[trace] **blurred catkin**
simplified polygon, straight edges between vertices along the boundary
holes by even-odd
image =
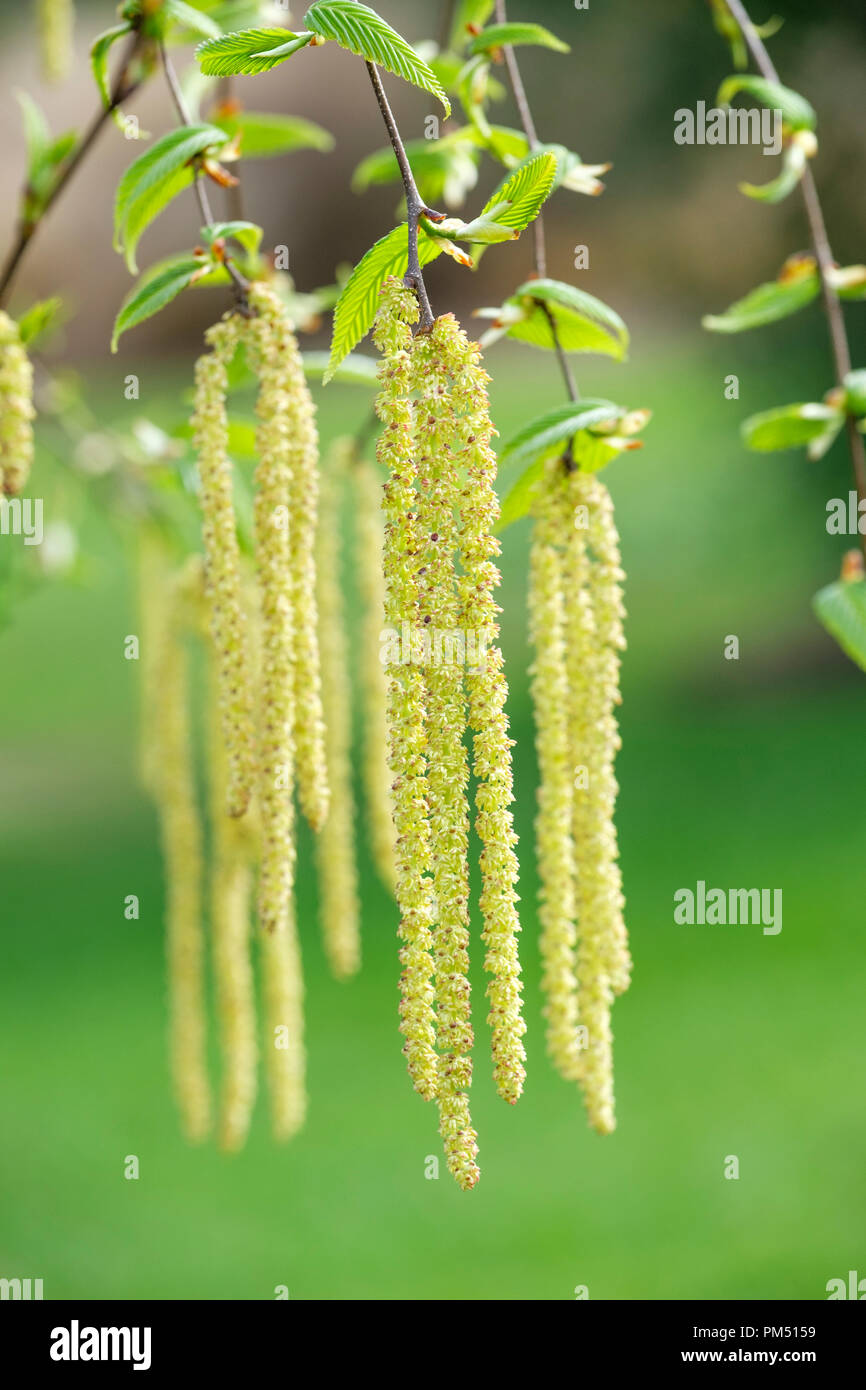
[[[426,696],[423,670],[402,649],[405,635],[411,644],[417,643],[419,621],[417,572],[419,547],[415,511],[415,469],[412,426],[411,379],[412,326],[420,314],[415,296],[393,277],[384,283],[373,337],[382,355],[376,410],[384,425],[377,446],[379,462],[387,469],[383,506],[385,515],[384,566],[386,596],[385,624],[395,636],[396,652],[389,651],[387,664],[389,753],[396,838],[396,895],[400,914],[401,962],[401,1028],[409,1073],[416,1090],[427,1100],[435,1098],[438,1088],[432,956],[432,893],[426,747]]]
[[[37,0],[37,21],[40,59],[43,75],[48,82],[61,82],[69,70],[73,56],[74,0]]]
[[[241,597],[241,568],[234,504],[232,466],[228,454],[227,369],[242,334],[242,320],[230,315],[208,330],[205,338],[211,350],[198,359],[195,371],[195,405],[192,424],[198,459],[205,559],[205,594],[211,634],[218,656],[221,722],[228,763],[228,812],[239,817],[246,810],[252,793],[254,769],[253,698],[247,636]]]
[[[319,629],[326,737],[327,775],[332,799],[328,818],[315,839],[323,936],[330,967],[337,978],[348,978],[360,968],[360,908],[354,838],[355,813],[351,763],[352,722],[351,713],[351,687],[340,562],[340,494],[349,484],[354,452],[352,438],[335,441],[321,481],[321,507],[316,560],[319,606]]]
[[[5,496],[18,494],[26,484],[32,466],[34,442],[32,422],[35,416],[33,401],[33,369],[26,351],[20,340],[18,326],[4,311],[0,310],[0,489]]]
[[[183,1128],[190,1141],[202,1141],[211,1127],[211,1102],[206,1063],[206,1030],[204,984],[204,941],[201,921],[203,864],[202,833],[197,802],[191,732],[188,656],[182,633],[196,622],[192,615],[189,571],[181,571],[168,597],[170,616],[162,628],[157,681],[158,706],[155,712],[158,775],[156,790],[166,882],[167,945],[172,1076]]]
[[[272,1131],[275,1139],[282,1141],[290,1139],[303,1126],[307,1107],[306,1093],[303,998],[304,994],[301,959],[292,897],[280,925],[274,931],[260,934],[260,942],[265,1020],[265,1070],[268,1083]]]
[[[574,772],[569,738],[569,675],[566,662],[566,580],[564,558],[570,538],[571,512],[566,481],[557,459],[538,491],[530,557],[529,593],[530,639],[536,653],[531,672],[539,777],[536,841],[540,889],[541,950],[548,1053],[556,1068],[567,1079],[576,1079],[580,1071],[576,963],[575,855],[572,829]]]
[[[429,334],[419,335],[413,347],[411,385],[415,393],[415,457],[418,476],[419,624],[426,637],[423,668],[427,686],[427,777],[434,891],[433,955],[435,964],[436,1020],[439,1073],[438,1101],[441,1132],[449,1170],[463,1190],[471,1189],[479,1179],[477,1136],[472,1126],[467,1093],[471,1084],[473,1035],[469,978],[468,757],[464,744],[466,706],[463,682],[466,638],[460,632],[454,556],[461,480],[452,450],[452,413],[448,327],[438,320]]]
[[[383,883],[393,893],[396,887],[395,842],[391,781],[387,758],[387,680],[380,656],[385,609],[385,590],[383,570],[383,532],[380,508],[382,489],[378,470],[366,460],[359,460],[353,467],[356,536],[355,563],[362,613],[360,656],[360,680],[363,717],[363,748],[362,771],[365,794],[365,816],[373,859]]]

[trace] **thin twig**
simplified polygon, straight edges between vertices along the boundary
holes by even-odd
[[[442,215],[426,207],[420,196],[402,140],[376,67],[372,62],[366,60],[366,66],[400,171],[407,205],[408,233],[408,265],[404,284],[416,292],[421,312],[419,331],[426,331],[433,325],[434,317],[424,281],[419,258],[419,219],[422,214],[435,220],[442,220]]]
[[[179,117],[184,127],[193,125],[192,117],[172,63],[166,50],[164,43],[160,42],[160,56],[166,79]],[[223,263],[233,283],[238,306],[245,315],[251,312],[248,299],[249,282],[236,267],[228,256],[224,256]],[[201,169],[197,160],[194,166],[194,187],[204,226],[212,229],[216,223],[205,186]]]
[[[844,378],[851,369],[851,355],[841,302],[832,284],[832,272],[836,265],[829,241],[822,207],[811,168],[807,165],[800,180],[800,188],[820,276],[823,304],[828,327],[837,386],[842,387]],[[728,9],[738,25],[748,48],[761,74],[769,81],[779,83],[779,75],[741,0],[727,0]],[[853,474],[859,501],[866,501],[866,448],[853,416],[849,413],[845,419]],[[863,551],[866,557],[866,536],[860,538]]]
[[[128,71],[140,45],[140,36],[135,32],[131,37],[122,63],[111,89],[109,105],[102,105],[68,159],[35,220],[21,218],[17,236],[0,275],[0,306],[6,302],[15,277],[26,252],[43,220],[86,157],[104,126],[124,100],[128,99],[138,88],[139,82],[128,83]]]

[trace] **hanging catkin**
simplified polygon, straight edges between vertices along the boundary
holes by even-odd
[[[279,928],[260,936],[265,1020],[265,1067],[268,1083],[272,1133],[277,1140],[287,1141],[302,1127],[306,1114],[306,1093],[302,967],[294,911],[294,899],[290,898],[284,920]]]
[[[18,494],[27,482],[33,461],[33,421],[35,414],[33,403],[33,370],[25,349],[20,340],[18,326],[4,311],[0,310],[0,490],[7,496]]]
[[[227,762],[221,732],[218,703],[218,672],[213,645],[209,643],[209,703],[208,714],[211,838],[210,917],[213,940],[213,962],[222,1064],[219,1113],[219,1143],[226,1151],[238,1151],[246,1141],[257,1090],[257,1056],[255,995],[250,949],[254,843],[251,808],[242,820],[229,817],[226,810],[227,784]]]
[[[155,797],[159,771],[159,732],[156,726],[156,712],[159,707],[160,662],[162,657],[165,625],[171,620],[167,591],[170,576],[168,556],[166,546],[156,526],[148,521],[141,524],[137,540],[137,594],[140,686],[139,707],[139,773],[144,789]]]
[[[241,597],[241,573],[233,494],[232,465],[228,455],[227,368],[240,339],[243,323],[239,316],[230,316],[208,330],[206,340],[212,350],[198,359],[195,371],[195,407],[192,421],[199,471],[205,557],[205,596],[212,638],[218,657],[221,722],[228,763],[228,808],[231,815],[241,816],[247,808],[252,791],[254,766],[253,704],[247,636]]]
[[[382,488],[378,470],[366,460],[360,460],[351,468],[354,485],[356,529],[355,563],[362,614],[360,649],[360,681],[363,716],[363,747],[362,770],[365,795],[365,816],[373,859],[382,881],[390,891],[395,892],[395,839],[390,776],[387,759],[387,680],[380,656],[385,607],[385,591],[383,569],[383,533],[380,508]]]
[[[400,914],[401,962],[401,1028],[409,1073],[416,1090],[427,1100],[435,1098],[438,1089],[432,957],[432,889],[425,736],[425,685],[423,671],[402,648],[407,633],[412,647],[418,640],[418,541],[415,511],[415,470],[410,393],[412,332],[419,313],[416,297],[394,278],[384,284],[373,337],[382,355],[376,410],[384,426],[376,449],[389,477],[383,491],[385,520],[384,567],[386,592],[385,623],[395,637],[396,653],[390,650],[387,664],[389,749],[396,841],[396,896]]]
[[[567,484],[557,459],[538,493],[530,559],[529,590],[530,638],[536,652],[531,672],[540,783],[536,821],[537,858],[540,881],[541,950],[548,1053],[556,1068],[567,1079],[576,1080],[580,1073],[577,997],[575,867],[573,832],[573,769],[569,736],[569,676],[566,660],[566,595],[565,550],[569,543],[571,519]]]
[[[201,826],[197,804],[190,723],[188,657],[182,633],[190,624],[191,602],[189,574],[182,570],[169,596],[170,612],[163,628],[159,660],[158,703],[154,723],[158,741],[158,779],[156,787],[167,892],[167,946],[172,1077],[183,1128],[190,1141],[201,1141],[210,1129],[211,1104],[205,1054],[206,1036],[203,970],[204,943],[201,923],[203,858]]]
[[[37,20],[40,57],[43,74],[47,81],[59,82],[67,75],[72,57],[72,44],[74,20],[74,9],[73,0],[37,0]]]
[[[493,596],[501,575],[492,557],[500,553],[499,541],[492,535],[500,510],[495,490],[496,460],[490,442],[493,433],[487,394],[488,375],[482,367],[480,346],[470,342],[452,315],[444,315],[433,328],[450,371],[453,451],[458,468],[466,475],[460,500],[461,520],[458,543],[462,572],[460,579],[460,627],[476,645],[478,661],[467,666],[466,681],[476,780],[476,829],[482,844],[481,862],[482,886],[480,905],[484,921],[485,969],[493,976],[488,985],[494,1076],[499,1094],[513,1104],[519,1099],[525,1078],[525,1050],[521,1041],[527,1027],[522,1019],[516,883],[519,871],[514,847],[516,842],[510,805],[513,799],[511,749],[505,705],[508,694],[501,650],[497,644],[499,608]]]
[[[433,956],[435,964],[440,1128],[449,1170],[465,1191],[479,1180],[477,1135],[472,1127],[467,1093],[471,1083],[473,1035],[469,976],[468,759],[464,743],[466,708],[464,689],[465,634],[460,633],[454,555],[457,539],[456,510],[461,496],[458,466],[452,452],[452,409],[449,366],[449,325],[438,319],[429,334],[419,335],[413,347],[411,387],[415,390],[415,457],[418,476],[419,618],[424,639],[423,664],[427,688],[427,778],[434,892]]]
[[[324,943],[332,971],[339,979],[353,975],[360,968],[360,911],[354,841],[355,815],[351,765],[351,695],[345,617],[340,572],[340,493],[348,484],[354,453],[352,438],[337,440],[330,451],[329,465],[322,475],[321,508],[316,557],[319,607],[319,629],[326,737],[327,776],[331,794],[330,814],[315,841]]]

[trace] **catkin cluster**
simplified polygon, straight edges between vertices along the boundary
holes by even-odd
[[[552,462],[537,497],[530,567],[530,634],[536,653],[532,674],[540,784],[536,830],[541,892],[542,954],[548,1053],[563,1077],[581,1082],[589,1122],[601,1133],[610,1133],[615,1126],[611,1016],[612,999],[628,987],[631,974],[614,816],[617,787],[613,764],[620,745],[615,710],[619,700],[620,654],[624,647],[622,582],[624,578],[610,494],[596,475],[576,469],[566,475],[559,460]]]
[[[472,731],[477,833],[481,842],[481,895],[494,1073],[498,1092],[512,1104],[520,1096],[525,1073],[518,952],[510,742],[504,708],[507,692],[498,640],[498,609],[493,595],[500,576],[493,559],[499,547],[492,533],[498,514],[485,374],[477,345],[468,340],[451,314],[437,320],[429,332],[412,337],[419,310],[414,295],[395,279],[384,284],[374,337],[382,355],[377,411],[383,423],[378,453],[388,475],[384,490],[384,549],[387,706],[401,947],[401,1027],[410,1076],[422,1097],[437,1100],[448,1168],[464,1190],[478,1182],[477,1145],[468,1105],[473,1037],[468,974],[469,918],[469,761],[465,734]]]
[[[7,496],[20,493],[28,479],[33,460],[33,421],[35,414],[33,403],[33,370],[25,349],[21,342],[17,324],[4,311],[0,310],[0,491]]]

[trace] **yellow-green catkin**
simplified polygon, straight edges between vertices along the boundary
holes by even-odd
[[[154,722],[160,699],[160,665],[166,624],[171,620],[168,595],[170,572],[167,548],[156,526],[146,521],[140,527],[137,539],[137,591],[140,693],[139,704],[139,774],[145,790],[155,797],[159,770],[158,731]]]
[[[568,1080],[578,1079],[581,1067],[578,1027],[576,944],[575,859],[572,822],[575,772],[571,757],[569,713],[569,677],[566,658],[566,594],[565,552],[569,542],[572,517],[566,480],[558,459],[538,491],[530,559],[529,592],[530,638],[536,654],[531,672],[540,783],[536,821],[537,856],[540,885],[541,950],[548,1054],[557,1070]]]
[[[228,454],[227,367],[238,345],[244,324],[238,316],[229,316],[208,330],[205,338],[211,350],[198,359],[195,371],[195,405],[192,422],[198,459],[205,559],[205,594],[211,634],[218,656],[221,722],[228,761],[228,813],[240,817],[249,805],[254,778],[253,698],[247,635],[241,595],[241,566],[234,507],[232,466]]]
[[[389,753],[396,838],[396,895],[400,913],[401,1025],[409,1074],[417,1091],[427,1101],[436,1097],[438,1087],[432,957],[432,884],[425,739],[426,697],[424,671],[403,649],[405,634],[413,645],[418,641],[418,555],[411,385],[412,326],[420,314],[415,296],[393,277],[384,284],[373,337],[382,355],[376,410],[384,426],[377,445],[378,458],[388,472],[383,494],[385,529],[383,564],[386,590],[385,623],[393,637],[387,660]]]
[[[218,1129],[220,1146],[231,1153],[242,1148],[248,1135],[257,1089],[257,1060],[258,1056],[254,978],[250,953],[254,844],[251,808],[241,820],[227,816],[227,762],[220,727],[218,700],[218,671],[211,646],[208,717],[211,836],[210,914],[214,973],[222,1068],[221,1073]]]
[[[359,670],[363,719],[362,746],[362,770],[368,838],[375,866],[385,886],[394,893],[396,886],[395,838],[390,774],[387,759],[387,678],[380,658],[385,608],[385,592],[383,568],[383,532],[381,516],[381,482],[377,468],[366,460],[358,460],[352,470],[355,504],[355,567],[362,614]]]
[[[158,702],[155,717],[159,772],[156,788],[167,893],[167,950],[169,985],[170,1044],[173,1084],[185,1133],[191,1141],[202,1141],[211,1127],[211,1102],[206,1063],[206,1032],[204,974],[204,939],[201,920],[203,863],[202,834],[196,792],[189,704],[190,700],[188,658],[182,631],[189,626],[188,574],[181,571],[170,597],[171,615],[163,630],[159,660]]]
[[[415,395],[415,454],[418,489],[417,521],[420,629],[424,637],[422,657],[427,689],[427,778],[434,898],[433,956],[435,965],[436,1029],[439,1064],[438,1103],[442,1138],[449,1170],[462,1189],[470,1190],[479,1179],[477,1134],[472,1126],[467,1093],[471,1084],[473,1035],[469,975],[468,758],[464,742],[467,709],[464,689],[465,635],[459,631],[459,610],[454,558],[457,541],[457,509],[460,499],[459,467],[453,448],[449,329],[441,320],[414,341],[411,384]]]
[[[331,793],[330,813],[316,840],[321,918],[325,948],[331,968],[337,978],[348,978],[361,967],[360,909],[354,835],[355,813],[351,761],[352,729],[351,690],[340,559],[341,553],[340,496],[349,483],[355,448],[351,439],[336,440],[321,481],[321,507],[316,559],[319,607],[319,639],[323,685],[328,785]]]
[[[21,343],[17,323],[0,309],[0,490],[7,496],[18,494],[26,484],[32,466],[34,445],[32,422],[35,416],[33,401],[33,369],[25,349]]]
[[[37,0],[37,18],[40,58],[43,73],[47,81],[60,82],[67,74],[71,64],[74,20],[74,9],[73,0]]]
[[[438,319],[434,332],[449,366],[453,453],[464,480],[460,502],[461,522],[458,543],[462,572],[460,578],[460,625],[468,641],[476,643],[478,659],[466,671],[469,723],[473,733],[473,768],[476,779],[476,829],[482,844],[481,862],[482,884],[480,903],[484,923],[485,969],[493,976],[488,985],[494,1076],[499,1094],[512,1104],[520,1097],[525,1077],[524,1021],[522,1017],[516,882],[519,874],[511,809],[513,798],[511,749],[505,705],[508,691],[498,639],[498,606],[493,595],[501,576],[493,558],[501,549],[493,533],[500,509],[494,486],[496,467],[487,390],[488,376],[482,367],[480,346],[470,341],[451,314]]]
[[[265,1026],[265,1071],[268,1084],[272,1132],[275,1139],[286,1142],[303,1126],[307,1107],[305,1074],[306,1062],[304,1039],[303,982],[301,959],[294,910],[294,901],[291,897],[284,918],[277,930],[261,934],[260,940]]]

